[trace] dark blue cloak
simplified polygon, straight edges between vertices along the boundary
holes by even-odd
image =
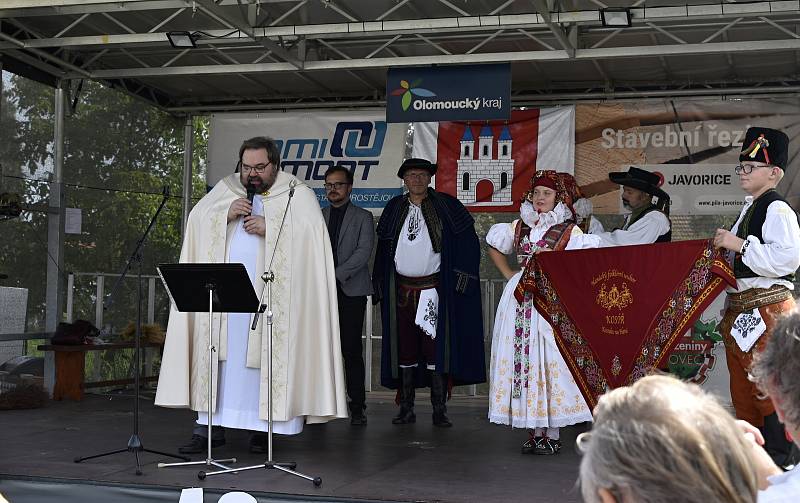
[[[486,382],[483,320],[479,274],[480,260],[480,246],[474,227],[474,219],[459,200],[452,196],[429,189],[429,195],[442,225],[442,243],[440,277],[438,288],[439,304],[436,343],[436,372],[449,374],[454,386]],[[395,390],[399,385],[398,372],[396,294],[394,252],[405,201],[408,195],[392,198],[384,210],[377,226],[378,240],[373,275],[375,293],[381,300],[382,338],[381,385]],[[419,363],[417,375],[417,386],[427,386],[428,378],[424,362]]]

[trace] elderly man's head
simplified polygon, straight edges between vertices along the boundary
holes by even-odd
[[[797,308],[781,318],[762,351],[757,354],[751,369],[751,374],[761,390],[771,398],[779,418],[796,443],[800,442],[800,383],[800,312]]]
[[[618,388],[602,396],[594,412],[595,421],[591,432],[579,436],[578,447],[584,454],[580,468],[580,482],[584,500],[588,503],[666,503],[680,500],[689,503],[731,502],[736,503],[751,503],[756,501],[757,482],[755,469],[750,457],[751,447],[731,416],[710,396],[697,387],[668,376],[647,376],[629,387]]]

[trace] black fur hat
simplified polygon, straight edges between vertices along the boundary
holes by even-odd
[[[747,131],[742,146],[742,150],[739,157],[739,161],[749,161],[762,162],[770,165],[779,167],[785,171],[788,163],[788,154],[789,138],[784,132],[774,129],[758,127],[750,127]]]

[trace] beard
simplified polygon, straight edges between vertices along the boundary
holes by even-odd
[[[271,187],[272,183],[268,183],[258,176],[248,176],[244,181],[245,188],[252,187],[253,191],[258,194],[262,194],[268,191]],[[274,184],[274,179],[272,181]]]
[[[630,202],[624,199],[622,199],[622,203],[624,208],[628,210],[633,210],[633,208],[630,203]]]

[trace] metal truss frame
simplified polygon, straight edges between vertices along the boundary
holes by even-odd
[[[800,69],[800,1],[727,2],[703,5],[686,4],[647,8],[642,0],[630,4],[633,26],[625,29],[603,28],[598,10],[607,6],[600,0],[571,1],[581,9],[563,10],[558,0],[480,0],[471,2],[407,0],[384,2],[385,11],[364,20],[355,0],[6,0],[0,4],[0,52],[59,79],[93,79],[115,87],[171,112],[220,109],[225,107],[380,106],[385,86],[373,71],[389,67],[501,62],[518,63],[531,74],[525,85],[536,79],[543,86],[526,91],[515,85],[515,99],[559,100],[567,96],[621,97],[660,92],[702,95],[710,88],[720,91],[797,93],[795,82]],[[175,96],[164,82],[177,78],[203,79],[221,75],[234,76],[249,91],[236,96],[235,85],[225,90],[206,82],[201,84],[219,94],[198,99]],[[720,56],[727,70],[721,83],[694,83],[680,76],[673,62],[691,56]],[[786,72],[764,76],[760,86],[742,79],[737,72],[737,57],[766,54],[790,60]],[[616,77],[617,64],[635,58],[652,59],[666,79],[657,85]],[[187,16],[205,34],[195,49],[174,49],[167,43],[166,32]],[[280,93],[256,76],[292,73],[309,86],[300,93]],[[572,64],[580,68],[580,78],[554,79],[546,74],[550,64]],[[349,90],[327,84],[327,72],[342,72],[353,84]],[[322,14],[329,23],[307,22],[310,14]]]

